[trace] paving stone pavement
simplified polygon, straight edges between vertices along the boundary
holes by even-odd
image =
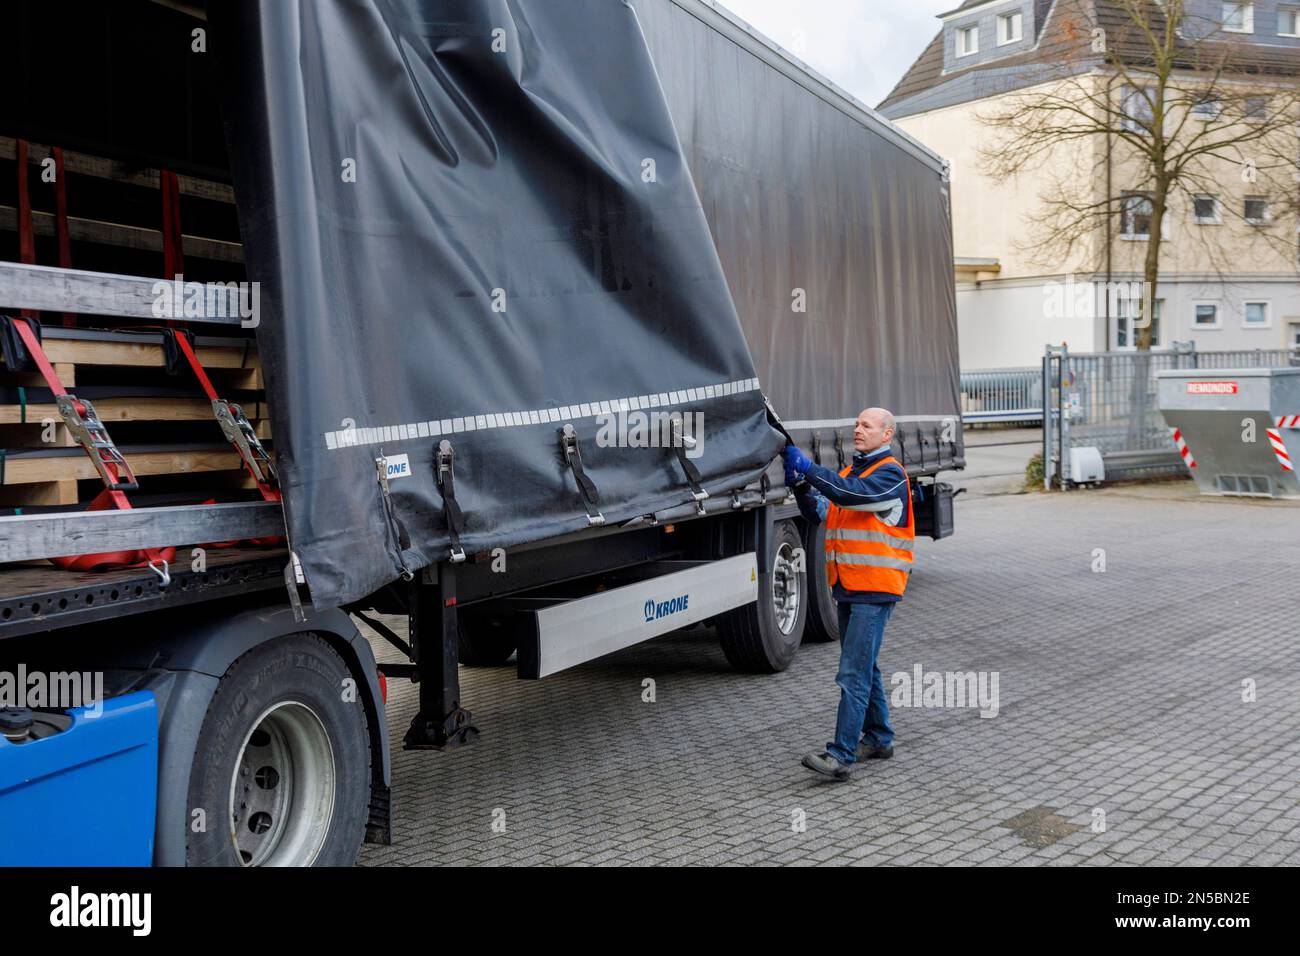
[[[1000,707],[993,718],[969,708],[893,708],[897,754],[859,767],[849,784],[820,783],[798,765],[801,754],[824,745],[835,723],[838,645],[805,645],[788,672],[768,677],[733,673],[709,630],[679,632],[538,682],[517,681],[512,668],[461,670],[464,701],[482,732],[481,742],[453,753],[403,752],[400,742],[417,704],[414,686],[394,680],[388,708],[394,762],[395,826],[393,846],[364,848],[363,865],[544,864],[876,865],[881,864],[1086,865],[1300,864],[1300,693],[1300,508],[1293,504],[1196,498],[1185,485],[958,500],[956,537],[921,543],[909,595],[889,624],[880,663],[888,686],[897,671],[997,672]],[[644,680],[654,680],[655,703],[642,702]],[[1256,700],[1243,701],[1245,681],[1253,681]]]

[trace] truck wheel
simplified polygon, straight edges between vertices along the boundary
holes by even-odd
[[[739,670],[760,673],[774,673],[786,670],[801,644],[807,610],[807,577],[805,572],[796,570],[798,554],[803,544],[794,522],[782,521],[775,524],[769,558],[772,569],[766,590],[761,583],[758,602],[721,614],[718,625],[722,648],[730,663]]]
[[[223,676],[209,706],[198,741],[189,789],[187,864],[193,866],[352,866],[364,837],[370,798],[370,740],[362,702],[344,698],[353,675],[335,650],[314,634],[295,634],[261,644],[235,661]]]
[[[806,526],[804,533],[808,578],[809,604],[804,640],[811,643],[824,643],[840,640],[837,605],[832,596],[827,574],[825,556],[825,523]]]
[[[458,613],[458,629],[459,663],[472,667],[495,667],[505,665],[517,647],[517,639],[511,630],[509,618],[498,617],[489,613],[468,610]]]

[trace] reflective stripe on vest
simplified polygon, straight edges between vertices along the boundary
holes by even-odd
[[[879,592],[902,595],[906,587],[912,563],[914,531],[910,487],[907,494],[906,527],[892,527],[879,519],[877,511],[858,507],[841,507],[831,503],[827,514],[825,541],[828,578],[831,584],[840,583],[849,591]],[[890,455],[863,470],[859,477],[864,479],[884,464],[901,465]],[[848,477],[852,470],[851,465],[840,472],[840,477]]]

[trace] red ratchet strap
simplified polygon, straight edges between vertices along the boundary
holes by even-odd
[[[188,330],[173,328],[159,330],[173,342],[190,367],[212,404],[213,412],[227,440],[235,447],[248,473],[254,480],[263,499],[268,502],[281,502],[277,476],[271,459],[240,406],[219,397],[212,383],[198,359]],[[284,539],[281,535],[248,539],[250,544],[261,547],[273,547],[282,544]],[[236,546],[242,542],[235,540],[209,543],[208,547],[228,548]]]
[[[138,483],[129,465],[117,449],[89,401],[81,400],[66,391],[44,351],[35,330],[36,320],[20,317],[9,320],[23,346],[54,394],[60,415],[75,440],[86,450],[105,485],[104,491],[92,501],[87,510],[132,510],[124,492],[138,489]],[[149,565],[163,578],[164,584],[169,583],[169,564],[175,554],[175,548],[136,550],[51,558],[52,562],[61,568],[78,571],[113,567]]]
[[[273,463],[240,406],[220,398],[195,353],[188,330],[167,328],[161,331],[170,337],[186,360],[212,405],[214,414],[227,440],[234,446],[241,458],[245,468],[254,480],[264,500],[270,502],[279,502],[281,498]]]

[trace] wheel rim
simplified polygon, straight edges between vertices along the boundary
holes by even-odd
[[[244,866],[310,866],[316,859],[329,831],[333,810],[336,773],[330,737],[319,717],[305,704],[290,701],[277,703],[263,712],[242,744],[232,777],[229,808],[230,832],[237,857]]]
[[[801,579],[794,562],[794,549],[786,542],[779,546],[774,559],[772,579],[772,597],[776,621],[779,629],[785,635],[791,634],[797,624],[801,601]]]

